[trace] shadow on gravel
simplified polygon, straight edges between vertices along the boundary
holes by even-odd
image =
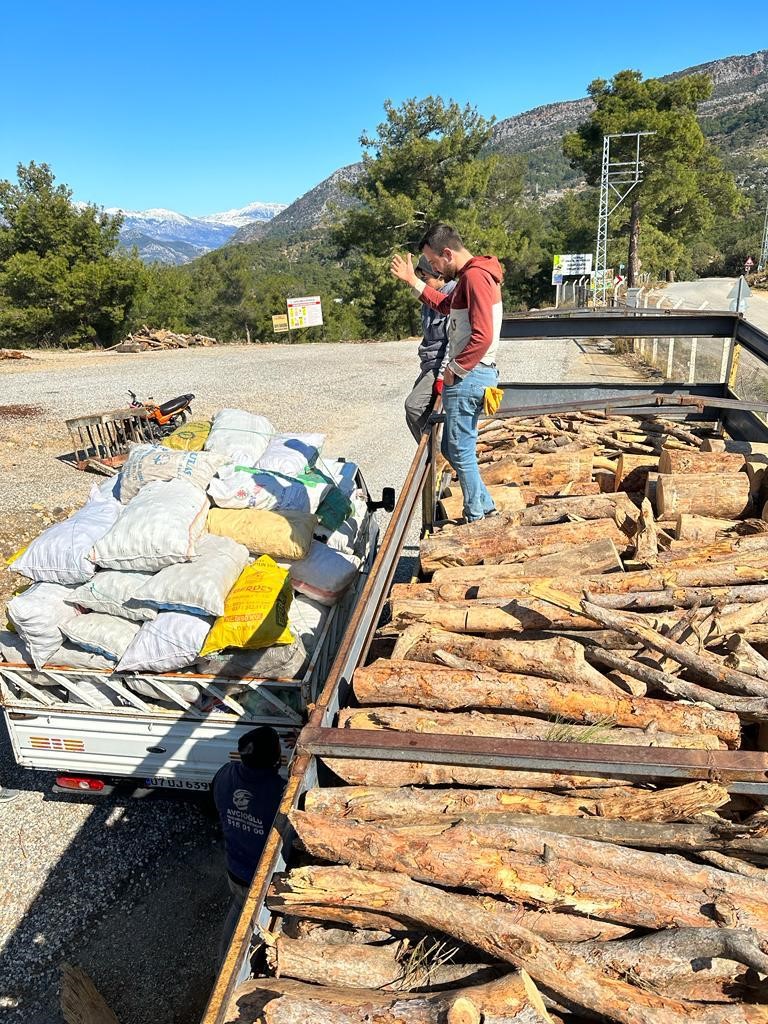
[[[163,793],[139,801],[114,794],[99,801],[92,798],[50,793],[52,776],[15,766],[4,724],[0,728],[0,779],[4,786],[23,791],[15,802],[0,807],[0,822],[11,858],[15,849],[15,863],[3,863],[4,891],[0,897],[0,918],[13,919],[14,873],[19,891],[24,886],[25,861],[40,872],[40,846],[52,829],[67,828],[67,805],[87,803],[92,808],[58,860],[51,865],[44,884],[16,926],[0,935],[0,1006],[7,1024],[50,1024],[60,1021],[58,990],[60,963],[66,961],[84,968],[122,1024],[192,1024],[200,1018],[214,981],[219,935],[229,901],[217,824],[198,802]]]

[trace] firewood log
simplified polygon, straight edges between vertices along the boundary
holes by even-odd
[[[623,565],[612,540],[599,540],[583,545],[576,545],[572,548],[551,555],[529,558],[523,562],[477,567],[460,567],[456,578],[466,578],[477,583],[496,575],[508,577],[523,575],[551,575],[555,573],[594,574],[614,574],[623,571]],[[435,576],[447,581],[455,570],[450,568],[436,570]]]
[[[552,716],[583,724],[592,724],[609,721],[619,726],[645,728],[653,725],[667,732],[683,734],[715,733],[732,748],[739,748],[740,728],[738,716],[705,708],[631,696],[614,687],[598,693],[591,684],[566,682],[514,673],[463,671],[417,662],[381,660],[356,670],[353,683],[355,696],[361,705],[396,704],[447,711],[469,709],[498,709]]]
[[[672,475],[660,474],[657,484],[656,504],[660,520],[675,520],[682,512],[717,518],[736,519],[746,514],[750,505],[750,490],[749,479],[745,473],[733,473],[727,476],[718,476],[713,487],[713,477],[708,474],[679,473]]]
[[[323,868],[311,867],[292,871],[277,882],[271,904],[274,908],[289,908],[296,899],[306,902],[307,896],[318,901],[353,907],[382,901],[399,913],[416,916],[424,927],[450,933],[507,962],[526,970],[535,981],[570,1005],[585,1007],[619,1024],[680,1024],[684,1021],[698,1021],[702,1024],[754,1024],[767,1020],[764,1007],[728,1006],[725,1014],[718,1014],[715,1008],[702,1009],[692,1004],[656,996],[623,980],[614,979],[590,966],[585,959],[537,936],[477,898],[442,891],[391,872],[372,872],[340,867]]]
[[[702,452],[725,452],[736,453],[744,455],[759,454],[768,454],[768,443],[745,441],[741,441],[730,439],[705,438],[702,442],[701,447]]]
[[[511,898],[542,907],[561,906],[583,914],[645,928],[693,926],[714,928],[728,920],[730,925],[764,930],[768,921],[768,887],[765,883],[661,853],[653,853],[534,828],[516,828],[506,825],[458,823],[402,825],[341,820],[305,811],[293,811],[289,816],[303,847],[315,858],[377,870],[399,871],[421,881]]]
[[[726,746],[713,732],[681,735],[650,728],[644,729],[612,727],[610,723],[586,726],[554,722],[512,714],[489,714],[481,712],[449,713],[397,706],[366,709],[343,709],[339,712],[338,723],[340,728],[379,730],[395,730],[401,732],[444,735],[482,736],[513,739],[535,739],[565,742],[582,742],[636,746],[672,747],[686,749],[722,749]]]
[[[575,789],[582,791],[592,788],[631,786],[631,781],[624,779],[583,775],[572,775],[556,772],[541,772],[506,769],[494,769],[424,763],[408,760],[392,762],[354,758],[350,759],[325,757],[322,762],[343,781],[351,785],[407,785],[493,787],[514,787],[528,789],[542,789],[566,793]]]
[[[766,681],[768,681],[768,660],[761,654],[740,634],[735,634],[728,638],[726,645],[730,653],[726,656],[725,661],[727,665]]]
[[[646,987],[663,995],[700,1001],[728,1002],[741,997],[753,1001],[758,994],[766,998],[765,983],[747,978],[747,970],[764,974],[768,972],[768,959],[762,951],[760,937],[750,930],[722,929],[674,929],[608,943],[568,943],[564,947],[583,957],[595,967],[617,977],[631,977]]]
[[[768,721],[768,698],[741,696],[721,692],[678,678],[658,669],[645,664],[634,658],[629,658],[616,651],[597,646],[589,649],[588,658],[598,664],[611,667],[633,676],[644,682],[653,690],[686,700],[705,702],[720,710],[734,713],[746,721]]]
[[[637,531],[634,538],[634,547],[633,558],[640,565],[650,568],[654,566],[658,560],[659,542],[651,503],[647,498],[643,498],[641,506],[640,516],[637,522]]]
[[[711,813],[728,802],[729,796],[725,788],[717,784],[698,782],[657,791],[620,787],[606,796],[592,797],[588,792],[577,797],[543,792],[508,789],[437,790],[408,787],[341,787],[312,789],[305,796],[305,809],[333,817],[350,818],[360,821],[432,822],[448,819],[474,821],[519,819],[524,815],[571,817],[592,817],[661,823],[691,820],[704,813]]]
[[[267,960],[271,971],[277,978],[290,978],[332,987],[386,990],[403,992],[445,988],[459,984],[477,985],[499,976],[498,966],[478,963],[434,963],[430,961],[428,944],[413,955],[413,946],[406,939],[383,945],[329,944],[309,939],[292,939],[279,935],[267,946]]]
[[[658,470],[658,456],[637,454],[622,454],[618,459],[614,484],[614,490],[619,491],[644,491],[649,472]]]
[[[527,489],[517,486],[495,485],[488,489],[498,512],[515,512],[526,508],[527,503],[526,499]],[[464,501],[460,488],[451,486],[440,499],[440,504],[447,519],[458,519],[462,517]]]
[[[289,979],[260,978],[245,982],[236,989],[227,1018],[228,1024],[253,1024],[256,1020],[268,1024],[368,1024],[375,1020],[376,1024],[480,1024],[482,1020],[508,1022],[512,1024],[540,1024],[553,1021],[535,988],[521,973],[513,973],[488,984],[440,993],[394,993],[365,988],[335,988],[307,984]]]
[[[737,520],[706,517],[682,513],[677,516],[675,523],[675,536],[676,540],[695,541],[712,541],[720,534],[737,526]]]
[[[555,498],[540,498],[534,506],[524,511],[521,516],[521,522],[526,525],[545,525],[559,522],[570,516],[587,519],[615,518],[617,510],[621,510],[627,517],[636,520],[639,514],[638,508],[626,493],[607,493],[588,497],[574,496]]]
[[[661,453],[659,460],[658,469],[660,474],[668,475],[673,474],[717,474],[721,476],[727,476],[734,475],[744,468],[744,456],[736,453],[715,453],[699,451],[674,451],[666,450]]]
[[[460,530],[443,530],[421,543],[420,552],[421,565],[425,572],[431,572],[443,566],[500,562],[506,556],[513,555],[538,557],[567,549],[574,544],[580,545],[599,540],[611,540],[620,551],[626,549],[629,542],[627,537],[612,520],[602,519],[534,527],[518,526],[511,517],[513,513],[464,525]]]
[[[559,637],[545,640],[515,641],[501,639],[491,640],[452,633],[432,628],[422,628],[396,655],[399,659],[434,663],[435,650],[444,650],[498,671],[518,673],[590,686],[599,692],[615,693],[616,687],[608,684],[603,674],[587,663],[583,646],[575,641]]]

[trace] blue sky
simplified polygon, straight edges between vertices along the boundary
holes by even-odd
[[[381,122],[383,101],[435,94],[476,105],[482,114],[502,118],[544,103],[582,96],[589,81],[632,66],[650,77],[725,56],[768,48],[768,7],[763,0],[737,7],[703,0],[697,3],[648,0],[641,4],[485,4],[446,2],[436,6],[396,3],[287,3],[114,0],[28,0],[26,5],[6,1],[0,18],[3,100],[0,112],[0,178],[13,177],[17,162],[46,161],[79,199],[128,208],[165,207],[196,215],[242,206],[254,200],[290,202],[339,167],[360,158],[359,135]]]

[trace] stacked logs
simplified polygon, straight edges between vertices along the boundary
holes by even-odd
[[[191,347],[210,347],[218,344],[217,339],[199,334],[192,335],[174,332],[167,329],[152,329],[143,325],[139,330],[129,335],[119,343],[108,350],[120,353],[137,353],[147,351],[156,351],[178,349],[185,349]]]
[[[291,816],[304,863],[274,880],[268,900],[276,924],[263,935],[270,975],[237,989],[227,1019],[287,1024],[310,1020],[328,1024],[438,1024],[604,1020],[641,1024],[754,1024],[768,1020],[768,815],[758,799],[729,793],[718,780],[678,783],[611,777],[609,745],[604,773],[596,776],[398,761],[325,758],[324,769],[334,785],[311,788]],[[642,421],[584,413],[491,425],[481,433],[480,456],[501,514],[477,524],[447,523],[421,544],[422,581],[392,589],[390,617],[375,647],[389,652],[354,672],[352,705],[339,711],[339,728],[584,743],[712,750],[766,749],[768,714],[768,534],[758,513],[764,499],[758,445],[743,451],[660,418]]]

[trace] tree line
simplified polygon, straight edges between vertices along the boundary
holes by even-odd
[[[624,70],[608,82],[597,78],[588,88],[595,111],[563,140],[562,153],[579,184],[547,204],[532,194],[530,176],[541,171],[537,163],[490,150],[493,122],[472,108],[436,97],[384,105],[385,118],[373,134],[362,134],[363,172],[348,188],[356,202],[322,229],[221,248],[182,267],[144,266],[135,253],[119,250],[120,219],[91,206],[73,204],[71,192],[45,164],[19,165],[17,182],[0,181],[0,344],[111,344],[137,323],[201,332],[227,340],[274,340],[271,315],[284,312],[288,295],[320,294],[325,326],[301,331],[301,341],[404,337],[419,332],[418,312],[388,274],[392,252],[415,251],[426,226],[441,219],[457,226],[471,252],[495,254],[505,267],[504,304],[509,311],[550,303],[552,255],[560,252],[593,252],[603,135],[643,131],[644,179],[610,221],[609,265],[627,264],[631,277],[674,272],[682,277],[740,272],[745,256],[758,250],[762,223],[760,190],[746,195],[697,121],[697,106],[713,91],[709,78],[696,74],[664,82]]]

